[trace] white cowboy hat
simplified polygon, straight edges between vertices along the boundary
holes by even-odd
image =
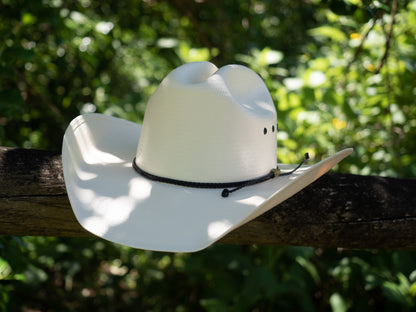
[[[165,78],[149,100],[142,126],[132,122],[100,114],[89,114],[78,116],[71,123],[64,134],[62,156],[64,178],[70,203],[77,219],[85,229],[104,239],[136,248],[162,251],[183,252],[198,251],[208,246],[236,228],[269,210],[307,186],[351,153],[353,149],[346,149],[316,164],[309,166],[303,165],[292,173],[295,165],[277,164],[276,111],[270,95],[261,78],[248,68],[238,65],[229,65],[219,69],[210,62],[197,62],[181,66],[173,71]]]

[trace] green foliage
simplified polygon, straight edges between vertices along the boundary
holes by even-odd
[[[308,152],[317,160],[344,147],[355,147],[355,153],[340,164],[336,170],[353,173],[409,177],[416,176],[416,113],[414,80],[416,69],[416,1],[399,1],[398,9],[394,9],[395,0],[236,1],[74,1],[46,0],[42,1],[0,0],[0,145],[60,150],[64,128],[77,114],[96,111],[140,122],[148,99],[163,77],[174,68],[189,61],[210,60],[219,66],[235,62],[245,64],[260,74],[265,81],[277,106],[279,130],[279,161],[295,163],[301,154]],[[397,251],[393,252],[292,247],[216,245],[196,254],[171,254],[136,250],[99,240],[34,237],[1,237],[0,242],[0,311],[131,311],[376,311],[413,310],[416,303],[416,255],[412,252]]]
[[[298,247],[270,247],[217,245],[195,254],[174,254],[136,250],[99,240],[43,238],[23,238],[24,248],[19,247],[20,254],[8,258],[9,264],[24,259],[25,264],[12,268],[16,273],[11,277],[11,266],[0,260],[3,301],[3,306],[13,311],[26,309],[62,311],[82,311],[90,309],[97,311],[127,311],[139,309],[146,311],[267,311],[289,310],[312,311],[346,311],[352,308],[358,311],[393,311],[399,305],[401,309],[410,311],[416,304],[414,289],[416,274],[414,268],[416,254],[407,252],[357,251],[321,249]],[[3,266],[8,266],[8,273],[4,273]]]
[[[253,53],[251,57],[239,58],[261,74],[267,81],[277,105],[281,130],[279,134],[282,144],[279,150],[279,157],[284,162],[296,162],[295,150],[299,154],[311,148],[315,158],[320,158],[345,146],[355,147],[355,154],[348,160],[349,164],[341,163],[339,169],[358,174],[375,174],[389,176],[415,176],[416,168],[416,159],[414,153],[416,109],[414,98],[414,83],[404,83],[412,80],[416,72],[413,66],[415,62],[414,44],[416,31],[414,27],[408,25],[416,23],[414,9],[415,5],[412,1],[407,6],[408,11],[402,10],[396,14],[393,32],[394,40],[388,50],[388,59],[382,60],[386,47],[388,20],[389,16],[377,16],[365,24],[354,18],[347,18],[326,12],[326,24],[307,30],[312,39],[305,45],[294,75],[285,75],[284,71],[265,64],[259,67],[259,56]]]

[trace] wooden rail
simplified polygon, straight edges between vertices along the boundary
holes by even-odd
[[[334,173],[327,173],[312,184],[265,214],[235,230],[222,239],[221,243],[242,244],[258,244],[291,245],[324,247],[395,249],[416,249],[416,179],[404,179]],[[93,236],[79,225],[71,209],[65,188],[62,171],[61,155],[57,152],[0,147],[0,235],[32,236],[87,237]]]

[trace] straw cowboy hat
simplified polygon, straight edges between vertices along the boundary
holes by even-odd
[[[263,80],[250,69],[239,65],[228,65],[219,69],[210,62],[197,62],[184,65],[172,71],[161,83],[147,104],[143,125],[102,114],[87,114],[79,116],[70,123],[64,135],[62,155],[64,177],[70,202],[77,219],[85,229],[104,239],[136,248],[162,251],[183,252],[198,251],[210,245],[231,231],[267,211],[307,186],[351,153],[353,149],[346,149],[313,165],[299,165],[277,164],[277,120],[275,107]]]

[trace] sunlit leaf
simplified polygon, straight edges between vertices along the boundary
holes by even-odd
[[[342,42],[346,40],[347,40],[347,38],[346,34],[339,29],[334,27],[328,26],[323,26],[312,29],[311,28],[308,32],[311,36],[318,37],[322,37],[331,39],[337,42]]]
[[[332,294],[329,300],[333,312],[345,312],[349,310],[350,305],[339,293],[336,293]]]

